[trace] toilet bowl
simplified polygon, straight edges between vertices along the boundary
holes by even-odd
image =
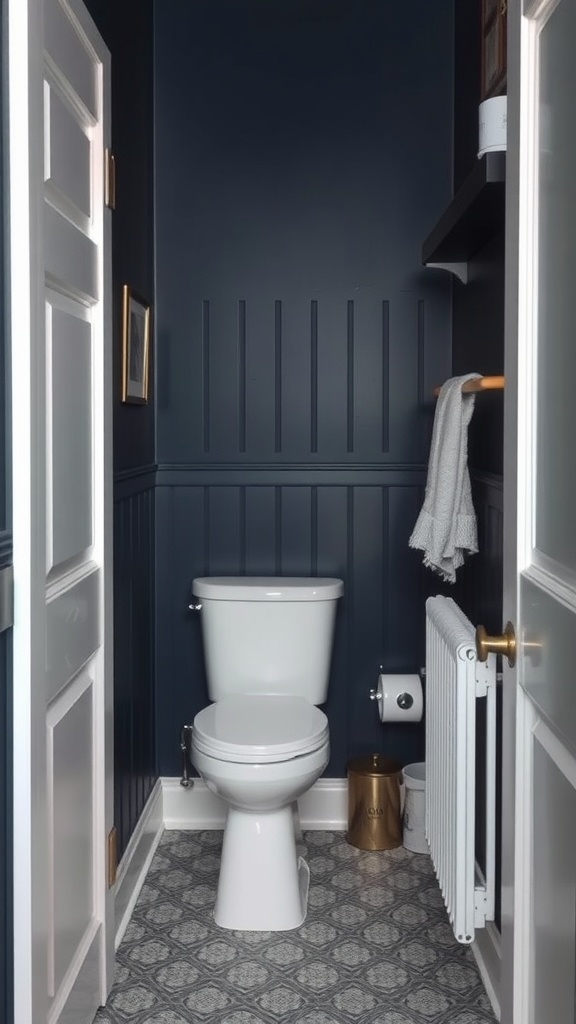
[[[329,755],[328,721],[322,711],[298,697],[247,695],[227,698],[203,710],[195,718],[192,733],[192,761],[209,788],[228,804],[228,808],[214,916],[215,923],[225,928],[240,930],[286,930],[299,927],[305,920],[309,877],[307,866],[297,855],[293,823],[293,802],[315,783],[328,763]]]
[[[316,705],[326,700],[336,604],[344,589],[341,580],[294,578],[224,578],[194,579],[193,594],[199,599],[209,698],[214,702],[197,714],[192,725],[191,761],[210,789],[228,804],[214,917],[220,927],[237,930],[283,931],[299,927],[306,917],[309,877],[308,865],[297,853],[294,829],[294,802],[318,780],[329,760],[329,733],[327,717]]]

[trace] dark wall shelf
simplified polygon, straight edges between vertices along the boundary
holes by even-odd
[[[440,266],[457,274],[463,282],[467,280],[466,265],[475,253],[498,232],[504,229],[504,219],[506,156],[504,152],[486,153],[476,164],[423,244],[422,251],[422,260],[425,265]]]

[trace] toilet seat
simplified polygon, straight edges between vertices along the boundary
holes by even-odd
[[[204,709],[195,716],[191,739],[196,749],[219,760],[240,763],[267,763],[288,761],[315,751],[328,741],[329,732],[327,718],[321,710],[300,697],[255,695],[228,696]]]

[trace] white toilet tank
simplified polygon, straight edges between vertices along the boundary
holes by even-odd
[[[343,581],[330,578],[269,577],[204,577],[193,580],[192,591],[201,604],[201,622],[209,697],[213,702],[232,694],[299,695],[314,705],[323,703],[327,697],[331,654],[337,600],[343,593]]]

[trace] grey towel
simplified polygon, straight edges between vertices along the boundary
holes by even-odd
[[[458,377],[451,378],[442,386],[435,413],[424,504],[409,541],[410,547],[424,551],[424,564],[441,575],[446,581],[455,582],[457,568],[463,564],[464,555],[478,552],[476,519],[471,496],[471,488],[467,462],[467,430],[474,408],[475,394],[462,394],[462,383],[480,375],[473,373]]]

